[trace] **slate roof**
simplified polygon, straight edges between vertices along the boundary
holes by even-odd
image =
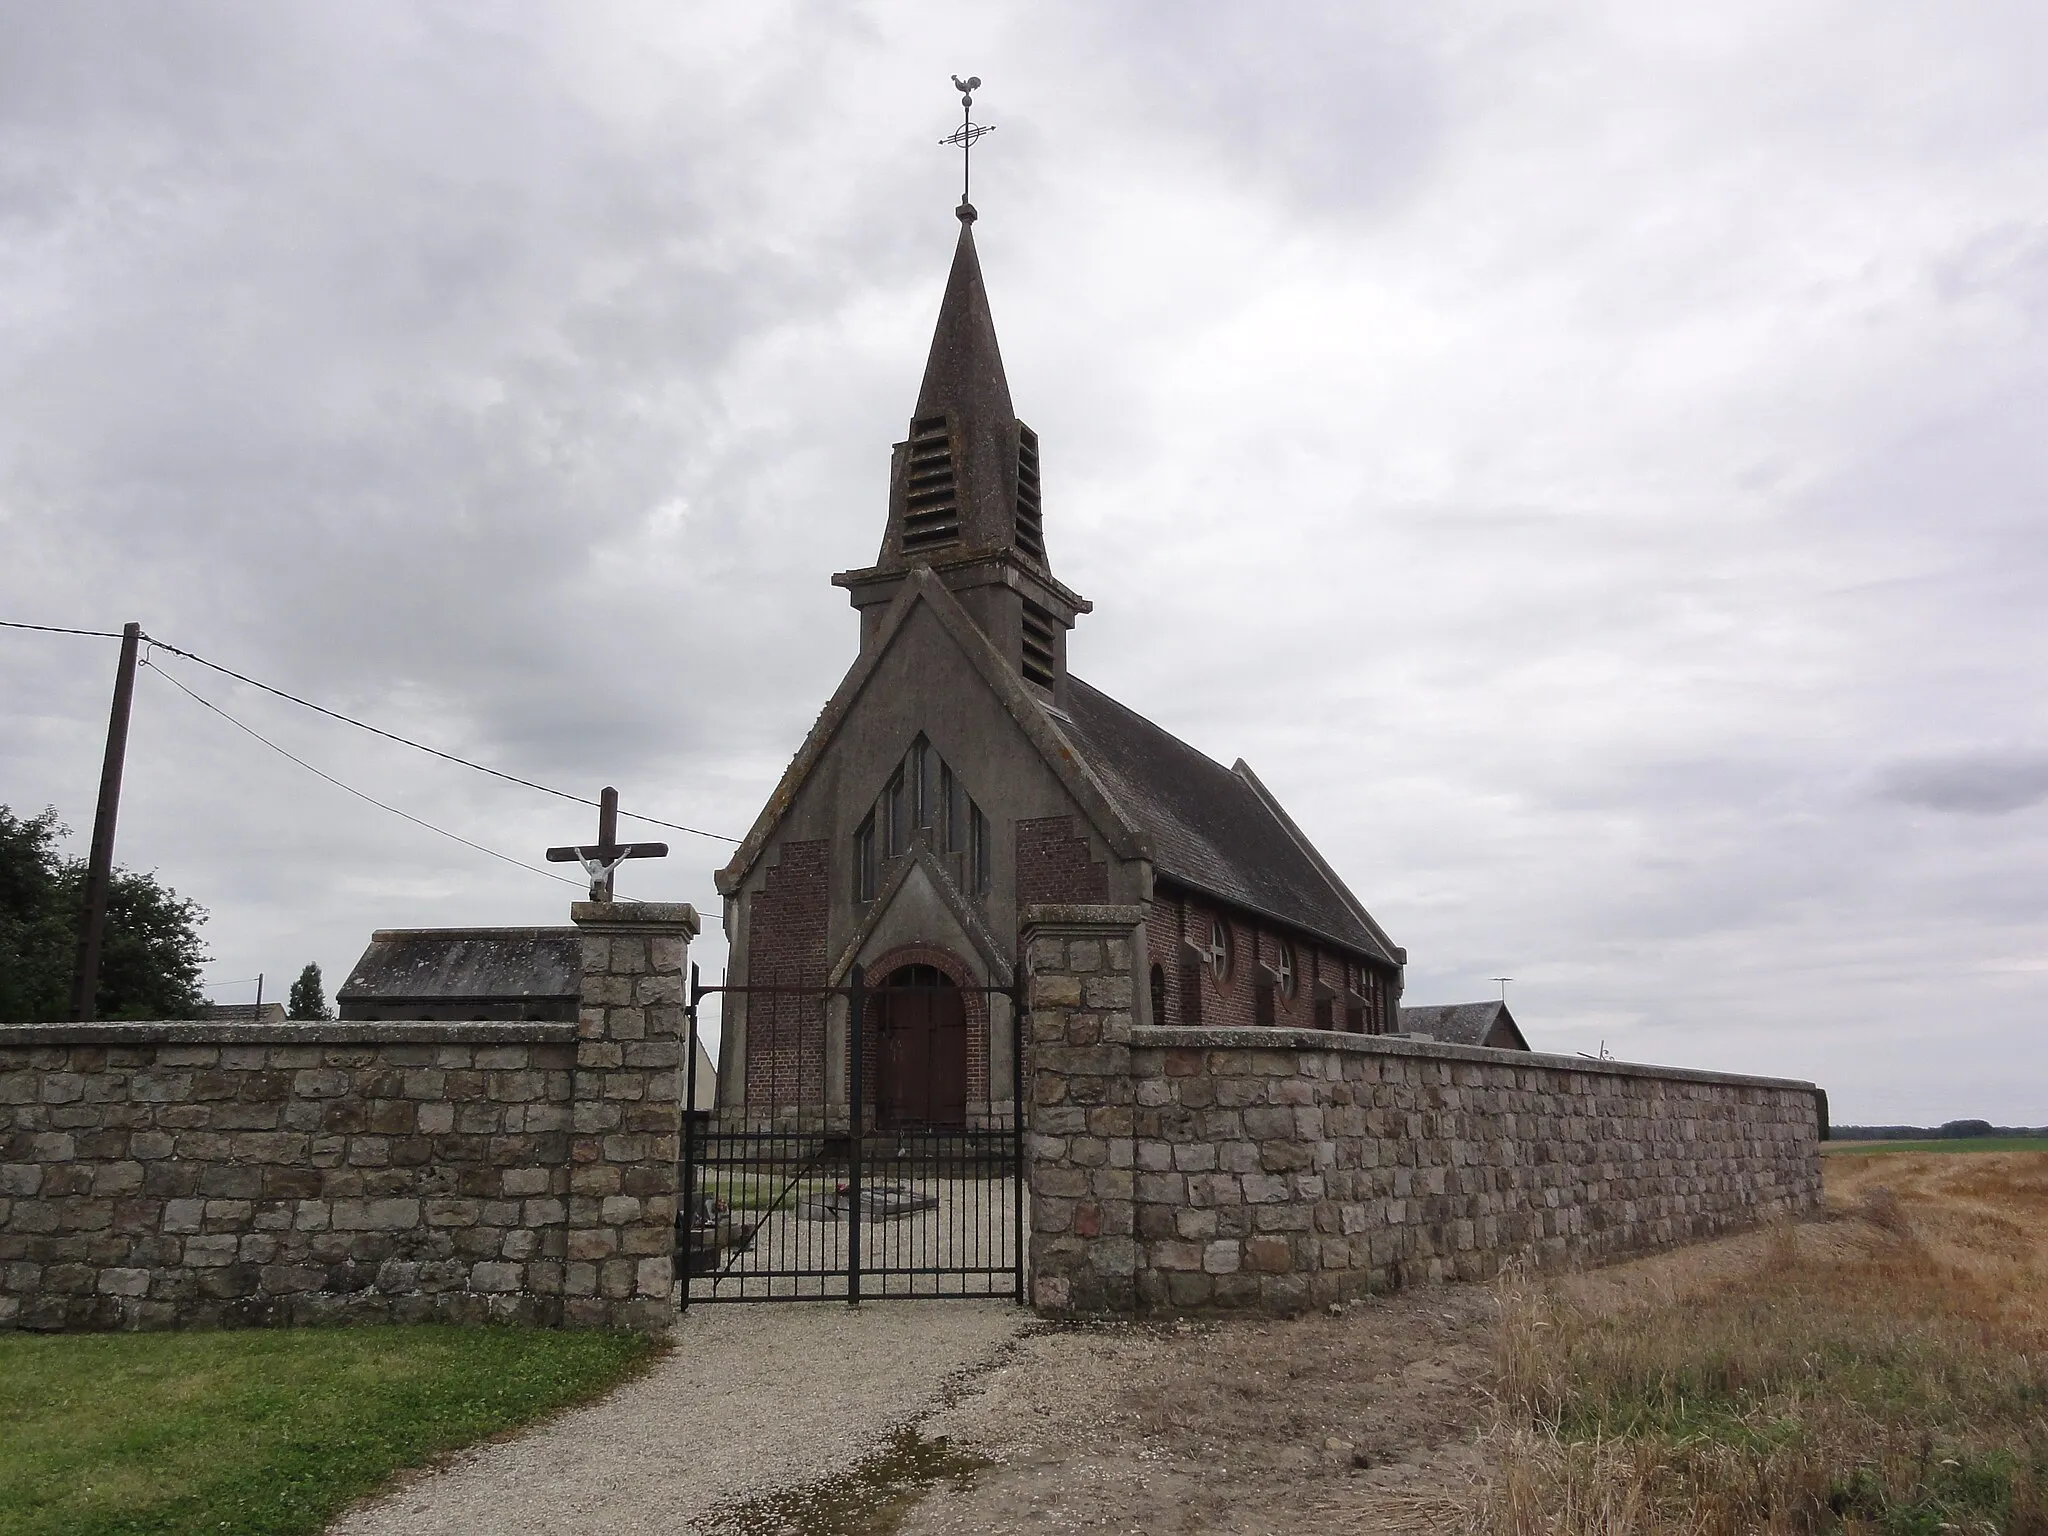
[[[472,1000],[577,1000],[581,993],[581,944],[579,930],[571,927],[401,930],[375,931],[367,948],[336,996],[337,1003],[394,1001],[403,999]]]
[[[1530,1047],[1503,1001],[1491,1000],[1485,1002],[1454,1005],[1401,1006],[1399,1010],[1400,1032],[1425,1034],[1440,1042],[1474,1046],[1485,1045],[1500,1025],[1511,1043],[1500,1047],[1526,1050]]]
[[[1121,811],[1148,839],[1159,876],[1393,964],[1405,959],[1267,795],[1243,762],[1231,770],[1071,674],[1067,709],[1051,717]]]

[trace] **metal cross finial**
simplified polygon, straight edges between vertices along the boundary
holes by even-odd
[[[960,147],[963,154],[963,189],[961,202],[956,214],[963,223],[972,223],[977,216],[969,198],[972,147],[979,138],[994,130],[994,125],[979,125],[971,120],[972,92],[983,85],[979,76],[971,76],[964,80],[955,74],[951,83],[962,93],[963,123],[955,133],[938,142],[944,145]]]
[[[1500,985],[1500,998],[1504,1003],[1505,995],[1505,985],[1514,980],[1512,977],[1498,976],[1491,979]]]

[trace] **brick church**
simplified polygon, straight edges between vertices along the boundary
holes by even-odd
[[[833,575],[859,615],[859,652],[739,850],[720,874],[733,987],[792,989],[725,996],[718,1094],[728,1116],[845,1119],[849,1052],[844,1002],[801,990],[843,985],[857,963],[870,984],[918,988],[876,999],[861,1032],[863,1090],[880,1128],[1002,1125],[1012,1115],[1009,999],[980,989],[1012,985],[1021,913],[1035,903],[1120,903],[1147,912],[1131,978],[1136,1023],[1302,1027],[1378,1034],[1396,1031],[1405,957],[1244,761],[1226,768],[1068,671],[1067,633],[1093,606],[1054,575],[1041,493],[1040,440],[1014,413],[973,237],[974,209],[962,202],[959,238],[907,438],[893,449],[886,525],[875,564]]]

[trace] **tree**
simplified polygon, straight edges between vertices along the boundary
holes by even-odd
[[[24,820],[0,804],[0,1021],[47,1022],[67,1018],[84,901],[86,862],[61,856],[55,843],[67,833],[52,808]],[[196,1018],[205,1003],[198,972],[207,958],[197,928],[208,916],[200,906],[159,882],[156,876],[116,868],[112,873],[95,1004],[95,1016],[105,1019]]]
[[[316,962],[307,964],[291,987],[289,997],[288,1018],[297,1021],[318,1021],[330,1019],[333,1015],[325,1003],[321,969]]]

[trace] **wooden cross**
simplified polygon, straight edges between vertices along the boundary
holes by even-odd
[[[666,857],[669,851],[667,844],[656,842],[621,844],[617,841],[618,794],[614,787],[605,787],[601,793],[598,842],[593,845],[548,848],[545,855],[549,862],[580,862],[591,881],[589,895],[592,902],[610,902],[613,898],[614,873],[619,864],[629,859]]]

